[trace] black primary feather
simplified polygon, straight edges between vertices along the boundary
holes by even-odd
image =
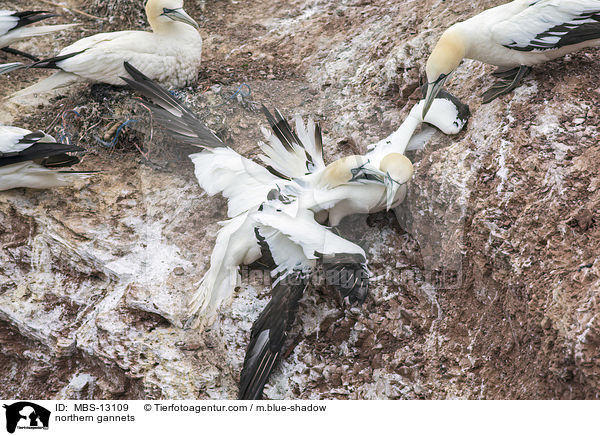
[[[262,105],[262,111],[268,121],[270,126],[274,133],[287,151],[293,152],[294,149],[290,140],[291,135],[289,133],[286,135],[286,131],[292,130],[286,120],[282,118],[278,111],[275,112],[279,115],[279,120],[274,117],[266,107],[267,106]],[[283,122],[280,120],[283,119]]]
[[[278,282],[272,290],[272,298],[252,326],[250,341],[247,349],[243,367],[240,378],[240,385],[238,398],[242,400],[254,400],[261,399],[264,387],[270,375],[282,357],[283,348],[286,342],[288,332],[291,328],[295,320],[299,302],[307,287],[308,281],[299,273],[295,273]]]
[[[310,172],[309,164],[314,165],[313,157],[308,152],[305,143],[304,145],[298,136],[296,131],[292,128],[288,122],[278,109],[274,109],[275,116],[262,104],[262,110],[272,130],[287,151],[292,152],[294,151],[293,145],[295,144],[304,150],[307,164],[307,170]],[[317,124],[315,131],[315,143],[317,152],[318,152],[322,158],[323,152],[322,132],[319,124]]]
[[[151,101],[153,103],[147,105],[152,112],[153,117],[176,139],[183,143],[199,147],[214,148],[226,146],[211,130],[194,115],[192,111],[156,82],[146,76],[126,61],[124,66],[131,78],[121,77],[129,86]]]
[[[20,152],[0,154],[0,167],[27,161],[40,161],[43,166],[45,161],[49,162],[51,167],[71,166],[65,164],[70,160],[77,164],[79,159],[65,154],[67,153],[80,152],[86,151],[80,147],[57,143],[43,143],[37,142],[26,149]],[[78,160],[75,162],[74,159]],[[62,161],[63,165],[60,164]]]
[[[281,173],[268,164],[265,168],[272,174],[279,178],[286,180],[292,180],[291,178]]]
[[[70,167],[79,163],[80,159],[79,157],[64,153],[50,156],[43,159],[39,164],[47,168],[59,168]]]
[[[16,25],[16,26],[11,29],[12,30],[47,19],[55,17],[60,16],[59,14],[50,13],[49,11],[24,11],[20,12],[16,12],[10,15],[19,18],[19,20]]]
[[[316,123],[315,130],[315,146],[316,150],[321,158],[322,160],[323,158],[323,147],[322,132],[321,127],[319,123]]]
[[[290,125],[286,119],[281,113],[278,109],[275,109],[275,115],[279,126],[280,126],[283,133],[286,137],[290,143],[296,144],[304,148],[302,143],[297,135],[295,131]]]
[[[28,134],[22,137],[18,142],[20,144],[33,144],[37,142],[45,136],[46,136],[44,132],[40,131],[36,131]]]
[[[76,52],[54,57],[41,60],[34,63],[26,66],[26,68],[52,69],[61,69],[57,64],[59,62],[71,58],[80,54],[86,50],[81,50],[83,51]]]

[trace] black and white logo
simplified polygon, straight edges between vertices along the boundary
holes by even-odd
[[[14,433],[16,429],[24,429],[28,430],[37,429],[48,429],[51,412],[43,407],[31,402],[22,401],[3,406],[6,410],[6,428],[9,433]]]

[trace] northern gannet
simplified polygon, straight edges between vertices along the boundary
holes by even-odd
[[[412,164],[403,154],[416,127],[421,121],[416,118],[422,109],[418,106],[406,127],[374,147],[372,153],[380,168],[375,167],[368,156],[348,156],[326,165],[322,157],[323,145],[320,127],[311,120],[306,126],[300,117],[296,117],[296,129],[292,129],[285,118],[277,111],[273,114],[262,107],[272,131],[264,130],[267,142],[259,144],[264,155],[258,156],[267,167],[243,157],[228,147],[184,106],[165,90],[128,65],[127,70],[133,79],[123,78],[127,83],[153,102],[148,105],[155,119],[178,141],[204,148],[202,152],[191,155],[199,185],[210,195],[220,193],[228,199],[229,221],[222,222],[211,258],[211,264],[191,302],[192,319],[196,324],[210,322],[221,304],[230,297],[240,281],[237,267],[261,259],[263,248],[268,248],[275,267],[272,273],[276,280],[273,286],[271,300],[253,325],[240,380],[239,399],[259,399],[270,374],[281,358],[288,331],[293,324],[299,301],[307,288],[307,280],[320,262],[329,278],[332,271],[333,285],[351,302],[363,303],[367,295],[369,274],[365,252],[361,247],[340,237],[322,224],[325,220],[334,221],[351,212],[368,212],[371,207],[388,207],[406,193],[389,184],[394,183],[404,186],[412,174]],[[437,99],[430,117],[438,116],[442,127],[453,132],[465,125],[464,110],[448,106],[448,100]],[[386,183],[393,191],[391,203],[386,193]],[[343,205],[335,218],[330,213]]]
[[[123,66],[124,62],[128,62],[148,76],[167,86],[182,87],[194,82],[197,76],[201,60],[202,46],[202,39],[198,31],[198,24],[183,10],[183,0],[148,0],[145,9],[152,31],[123,31],[98,34],[84,38],[61,50],[56,57],[40,61],[28,66],[28,68],[42,68],[59,70],[51,76],[10,96],[14,98],[36,93],[41,93],[69,85],[80,80],[118,85],[126,84],[119,77],[128,75]]]
[[[210,196],[220,193],[228,199],[228,215],[231,219],[222,223],[211,258],[211,264],[190,304],[190,311],[195,316],[194,327],[213,319],[222,303],[230,297],[240,281],[238,270],[239,265],[252,263],[261,257],[260,241],[255,233],[257,228],[273,227],[273,221],[266,222],[266,214],[260,209],[273,202],[279,204],[277,210],[297,219],[301,216],[306,224],[311,223],[321,226],[314,218],[319,214],[319,222],[327,221],[327,213],[341,203],[345,215],[349,207],[343,203],[350,196],[358,196],[358,200],[353,201],[362,212],[368,212],[364,203],[369,201],[379,204],[385,189],[384,182],[386,177],[396,177],[400,183],[406,183],[412,174],[412,163],[401,155],[398,164],[391,158],[386,173],[373,166],[365,156],[348,156],[325,165],[322,154],[322,140],[320,127],[311,120],[307,125],[297,116],[295,131],[277,110],[273,116],[264,106],[263,110],[273,131],[264,130],[269,142],[260,144],[264,155],[260,156],[266,167],[240,155],[227,146],[168,92],[130,66],[125,66],[134,80],[124,78],[131,86],[154,103],[150,107],[154,118],[175,138],[183,142],[203,148],[202,152],[190,155],[199,184]],[[314,268],[317,260],[327,253],[313,250],[307,231],[304,241],[277,228],[279,238],[265,238],[287,248],[282,251],[270,246],[277,268],[273,271],[274,275],[290,273],[298,267],[298,258],[306,260],[306,269]],[[323,227],[322,245],[329,239],[337,240],[338,236]],[[337,226],[338,215],[329,216],[329,224]],[[374,200],[366,198],[373,195],[380,196]]]
[[[194,325],[213,319],[222,303],[228,299],[239,284],[238,266],[249,264],[261,257],[260,246],[255,236],[256,220],[252,215],[267,199],[285,198],[289,204],[285,209],[289,216],[297,216],[299,211],[309,211],[318,217],[317,222],[337,226],[346,215],[376,212],[400,204],[406,193],[406,184],[412,175],[412,163],[403,154],[415,130],[422,121],[420,117],[421,106],[412,109],[411,115],[394,134],[374,146],[372,151],[365,156],[348,156],[325,165],[322,154],[323,146],[320,127],[310,119],[306,126],[300,117],[296,117],[296,130],[292,129],[283,116],[276,110],[275,115],[263,108],[272,130],[263,129],[267,143],[259,143],[264,154],[259,157],[266,167],[243,157],[223,144],[189,109],[180,103],[169,93],[130,66],[125,66],[133,80],[124,78],[133,87],[156,104],[151,106],[154,119],[164,126],[171,135],[182,142],[204,148],[204,151],[190,156],[195,166],[196,177],[201,187],[210,195],[222,194],[228,201],[228,215],[231,219],[222,223],[211,258],[211,264],[190,304],[190,311],[196,318]],[[447,133],[456,133],[462,129],[468,117],[468,108],[445,93],[437,99],[426,121],[438,126]],[[285,269],[291,271],[294,265],[287,265]]]
[[[27,57],[32,60],[37,61],[38,59],[33,56],[23,52],[7,48],[12,44],[31,37],[43,35],[58,31],[65,30],[78,24],[51,25],[32,27],[25,27],[31,24],[47,19],[58,16],[58,14],[49,13],[48,11],[22,11],[0,10],[0,48],[2,51]]]
[[[70,154],[86,151],[80,147],[57,143],[53,137],[41,131],[32,132],[28,130],[10,126],[0,126],[0,191],[21,187],[36,189],[45,189],[70,185],[74,180],[87,177],[93,172],[86,171],[82,172],[66,171],[61,169],[79,163],[79,158]]]
[[[531,66],[551,60],[582,48],[600,45],[600,0],[516,0],[509,3],[489,9],[463,22],[456,23],[444,32],[431,54],[426,65],[426,74],[429,85],[423,114],[426,114],[431,103],[443,85],[464,58],[474,59],[499,67],[494,74],[500,79],[497,84],[483,94],[484,103],[490,102],[497,97],[513,90],[527,73]]]

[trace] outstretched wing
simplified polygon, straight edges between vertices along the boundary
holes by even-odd
[[[164,88],[125,61],[124,66],[131,78],[121,77],[126,83],[152,102],[149,106],[155,119],[176,139],[183,143],[204,148],[226,147],[224,143],[205,125],[197,118],[189,108],[179,101]]]
[[[497,42],[508,48],[521,51],[541,51],[555,49],[584,42],[590,40],[600,38],[600,3],[596,0],[543,0],[535,2],[513,17],[495,25],[492,30],[494,38]]]
[[[269,192],[273,189],[277,189],[277,184],[283,181],[252,160],[243,157],[228,147],[221,147],[190,155],[191,159],[195,166],[195,174],[200,186],[210,195],[222,194],[228,201],[228,216],[233,217],[257,207],[266,200]]]
[[[155,119],[178,141],[186,144],[204,148],[203,152],[189,155],[195,166],[195,174],[200,185],[210,196],[220,193],[228,199],[228,217],[234,217],[260,205],[266,198],[269,191],[275,188],[282,179],[271,173],[263,167],[249,159],[243,157],[228,147],[182,103],[161,86],[127,63],[124,66],[132,78],[122,77],[129,85],[152,102],[148,105]]]
[[[336,287],[343,297],[348,297],[351,303],[363,303],[367,295],[369,274],[366,265],[366,257],[364,251],[357,245],[340,237],[315,221],[311,212],[305,211],[293,217],[268,205],[264,205],[263,210],[251,215],[257,224],[258,233],[268,246],[274,261],[278,266],[274,272],[281,273],[272,290],[272,298],[252,327],[250,343],[248,347],[240,380],[239,399],[260,399],[266,382],[282,356],[288,333],[295,319],[298,303],[307,287],[307,278],[314,268],[318,259],[323,262],[327,284]]]
[[[290,178],[298,178],[324,168],[322,133],[319,125],[310,118],[306,126],[299,115],[295,117],[296,129],[292,129],[283,115],[276,108],[273,115],[263,104],[262,110],[271,127],[271,131],[263,129],[267,143],[261,142],[260,147],[265,154],[258,157],[267,165],[278,173]]]

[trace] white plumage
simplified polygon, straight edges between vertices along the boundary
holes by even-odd
[[[431,102],[443,84],[464,58],[474,59],[500,67],[497,76],[501,79],[498,84],[484,95],[484,102],[488,102],[501,95],[509,92],[517,86],[531,66],[545,62],[583,48],[600,45],[600,0],[516,0],[515,1],[489,9],[465,21],[457,23],[445,31],[428,60],[426,71],[430,87],[427,99],[427,104]],[[425,104],[425,113],[429,107]]]
[[[65,171],[58,169],[78,163],[79,159],[69,154],[70,153],[85,151],[79,147],[56,143],[55,139],[41,131],[32,132],[28,130],[10,126],[0,126],[0,191],[21,187],[37,189],[43,189],[67,186],[77,179],[88,177],[91,172],[77,172]]]
[[[197,76],[201,60],[202,46],[202,39],[197,29],[198,25],[183,9],[183,0],[149,0],[146,6],[147,17],[153,32],[139,31],[124,31],[97,34],[80,40],[65,48],[54,58],[35,63],[30,67],[39,68],[55,68],[59,70],[48,78],[11,96],[15,98],[31,94],[45,92],[68,85],[81,80],[119,85],[125,85],[120,77],[128,75],[123,66],[124,62],[129,62],[149,77],[167,86],[182,87],[194,82]]]

